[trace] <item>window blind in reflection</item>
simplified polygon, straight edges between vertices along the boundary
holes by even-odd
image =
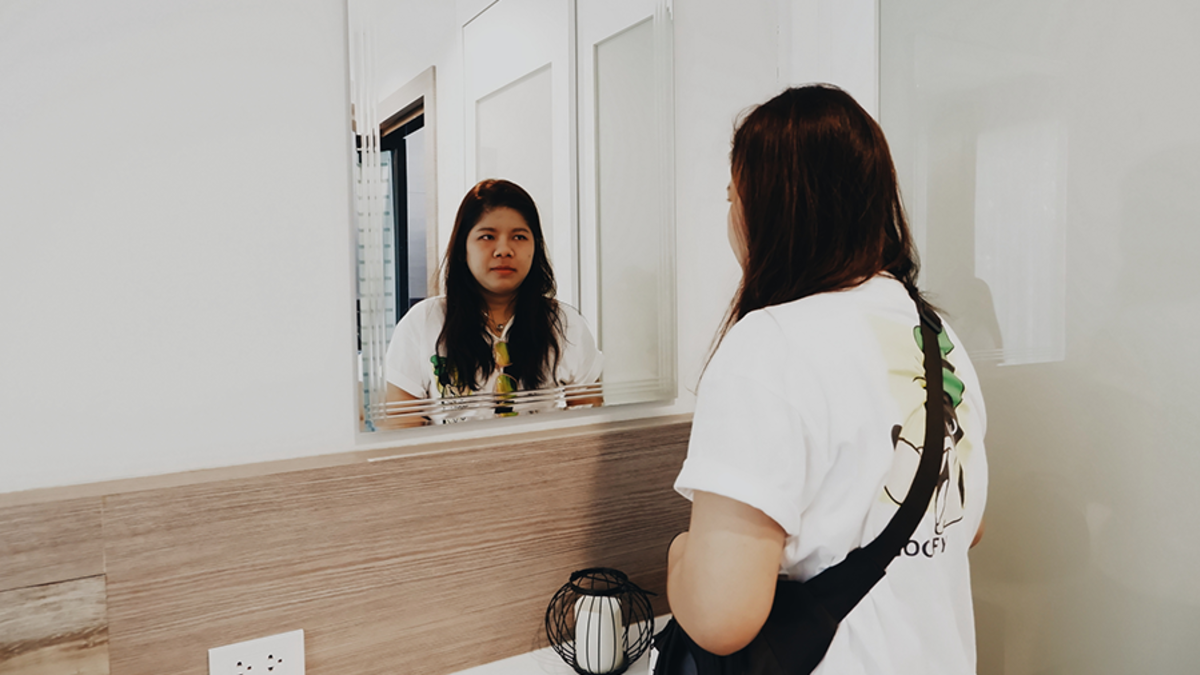
[[[385,362],[391,318],[395,316],[394,293],[389,293],[385,277],[385,259],[387,186],[381,160],[379,126],[374,81],[371,24],[360,3],[352,3],[351,28],[357,39],[351,41],[356,47],[351,54],[351,94],[355,143],[358,153],[355,169],[355,221],[358,257],[359,335],[362,370],[362,405],[364,426],[374,431],[376,421],[383,417],[386,393]],[[387,311],[391,296],[392,312]]]

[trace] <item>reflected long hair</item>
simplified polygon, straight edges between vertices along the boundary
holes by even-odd
[[[546,252],[545,241],[536,205],[530,195],[516,184],[506,180],[488,179],[476,184],[463,198],[457,213],[450,243],[443,261],[446,303],[446,318],[438,339],[438,350],[448,364],[437,374],[442,384],[476,391],[491,375],[495,368],[493,349],[487,335],[488,308],[480,285],[470,270],[467,261],[467,243],[470,232],[484,215],[497,208],[510,208],[520,214],[531,231],[534,239],[534,255],[530,271],[518,288],[513,320],[506,336],[511,364],[505,372],[514,378],[522,391],[552,385],[561,354],[559,338],[562,332],[554,275]]]
[[[787,90],[750,111],[735,129],[731,154],[733,184],[742,205],[747,251],[743,276],[715,342],[719,342],[735,323],[752,311],[822,293],[855,287],[884,271],[901,281],[917,301],[925,305],[916,287],[918,260],[902,205],[892,158],[882,129],[850,95],[833,85],[817,84]]]

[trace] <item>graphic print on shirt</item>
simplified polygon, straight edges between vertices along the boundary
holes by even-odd
[[[957,409],[963,402],[964,383],[955,374],[954,366],[945,358],[955,349],[946,331],[938,335],[938,347],[942,356],[944,417],[945,427],[943,457],[937,484],[931,506],[935,514],[934,533],[940,536],[951,525],[964,518],[966,496],[965,481],[958,445],[964,434],[958,423]],[[911,382],[920,383],[921,400],[903,425],[895,425],[892,429],[892,442],[896,454],[884,488],[887,498],[897,506],[903,502],[917,469],[924,448],[916,443],[923,441],[925,435],[924,394],[924,370],[922,362],[919,376],[912,377]],[[923,355],[923,337],[919,326],[912,330],[917,348]]]
[[[456,384],[458,379],[451,374],[448,359],[436,354],[429,359],[433,366],[434,378],[440,398],[455,398],[469,395],[473,393],[468,387]]]
[[[493,352],[495,372],[495,405],[494,412],[497,416],[514,416],[518,414],[513,408],[517,386],[516,380],[504,370],[512,365],[507,342],[503,340],[496,340],[493,346]],[[439,395],[441,399],[469,397],[482,393],[471,389],[462,383],[455,373],[451,371],[451,365],[446,357],[436,354],[430,358]],[[469,406],[464,402],[459,402],[448,409],[464,409]],[[485,378],[484,385],[492,380]]]

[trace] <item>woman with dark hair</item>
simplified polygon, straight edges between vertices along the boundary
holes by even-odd
[[[920,312],[933,311],[916,289],[917,261],[888,147],[880,127],[848,94],[829,85],[790,89],[752,110],[734,131],[728,237],[744,273],[701,380],[686,460],[674,487],[693,502],[689,531],[676,538],[669,550],[668,597],[677,624],[704,650],[721,656],[739,652],[755,638],[771,612],[778,577],[805,582],[879,536],[904,500],[923,450],[926,395]],[[967,552],[980,533],[988,477],[983,445],[985,417],[976,374],[948,324],[938,338],[942,359],[946,435],[937,487],[919,526],[881,579],[842,621],[816,673],[961,674],[975,672],[975,647]]]
[[[603,360],[586,322],[575,310],[555,299],[555,283],[536,206],[526,190],[507,180],[484,180],[468,191],[459,208],[443,263],[445,295],[427,299],[412,307],[397,325],[386,358],[389,403],[446,398],[426,417],[442,423],[469,418],[530,411],[564,404],[573,406],[600,403],[597,396],[542,397],[538,403],[522,403],[518,392],[593,384],[599,380]],[[466,398],[480,393],[497,395],[486,400]],[[398,418],[391,426],[403,426],[406,418]],[[424,423],[420,417],[412,416],[408,423]]]

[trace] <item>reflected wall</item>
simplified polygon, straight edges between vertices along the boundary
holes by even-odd
[[[973,554],[981,673],[1072,673],[1189,672],[1200,657],[1200,584],[1188,561],[1200,553],[1200,515],[1191,498],[1200,475],[1200,422],[1200,355],[1194,347],[1200,328],[1200,208],[1193,196],[1200,182],[1200,47],[1200,6],[1164,0],[1143,3],[1013,0],[1006,3],[880,0],[881,121],[892,145],[908,211],[923,254],[923,281],[949,315],[979,369],[989,410],[988,447],[992,479],[985,540]]]

